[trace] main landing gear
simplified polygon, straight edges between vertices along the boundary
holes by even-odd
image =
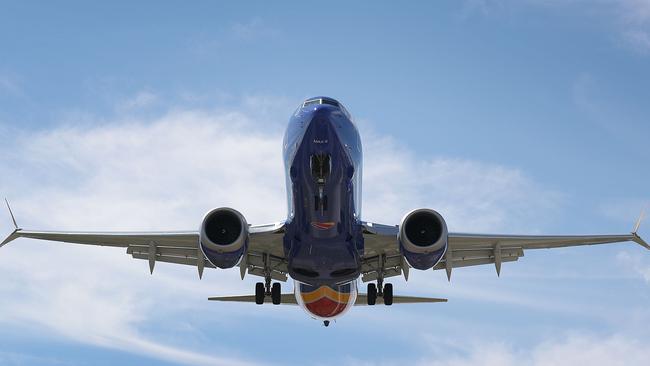
[[[377,285],[373,283],[369,283],[367,289],[367,305],[375,305],[376,303],[377,297],[382,297],[385,305],[393,305],[393,286],[389,283],[382,286],[382,281],[378,281]]]
[[[381,297],[385,305],[389,306],[393,304],[393,286],[389,283],[384,285],[384,274],[383,270],[385,261],[385,254],[379,257],[379,269],[377,272],[378,276],[377,280],[377,284],[369,283],[367,287],[367,305],[375,305],[376,303],[377,297]]]
[[[255,290],[255,303],[259,305],[264,304],[265,298],[267,297],[271,297],[272,302],[275,306],[281,304],[282,299],[281,292],[281,284],[276,282],[271,285],[271,279],[272,278],[268,277],[265,279],[265,283],[260,282],[256,283]]]

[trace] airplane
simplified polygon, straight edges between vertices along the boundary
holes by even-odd
[[[242,280],[246,274],[262,277],[265,281],[256,283],[254,295],[209,297],[209,300],[263,304],[270,299],[271,303],[300,305],[312,318],[322,321],[325,325],[347,313],[355,305],[446,302],[446,299],[394,295],[392,283],[384,283],[387,278],[402,275],[407,281],[410,270],[444,270],[450,282],[453,268],[490,264],[494,264],[499,276],[502,263],[516,261],[529,249],[551,248],[635,241],[646,249],[650,247],[637,233],[643,217],[643,213],[631,233],[619,235],[543,235],[486,235],[449,232],[444,217],[431,208],[419,208],[406,213],[398,225],[388,225],[364,221],[361,217],[362,161],[362,147],[360,135],[347,109],[337,100],[324,96],[305,99],[290,118],[282,145],[286,182],[288,215],[284,221],[263,225],[250,225],[239,211],[226,207],[213,209],[204,216],[198,230],[159,232],[79,232],[24,230],[18,226],[10,206],[6,202],[15,230],[1,243],[1,247],[18,238],[27,238],[80,244],[121,247],[134,258],[148,261],[152,275],[156,261],[195,266],[200,280],[205,268],[229,269],[238,266]],[[286,282],[290,277],[294,282],[294,293],[282,294],[280,282]],[[359,282],[367,283],[367,293],[358,293]]]

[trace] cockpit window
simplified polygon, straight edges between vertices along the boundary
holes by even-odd
[[[337,101],[330,99],[325,98],[321,99],[321,104],[327,104],[332,105],[338,107],[339,107],[339,103]]]
[[[303,104],[303,108],[304,107],[311,105],[316,105],[325,104],[332,105],[336,107],[340,107],[340,105],[336,100],[328,98],[313,98],[315,99],[310,99],[306,100]]]
[[[304,107],[311,105],[314,105],[321,104],[321,99],[319,98],[317,99],[306,100],[303,104],[303,108]]]

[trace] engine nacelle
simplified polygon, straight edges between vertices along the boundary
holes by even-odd
[[[430,269],[438,263],[446,251],[448,238],[448,231],[446,223],[442,216],[436,211],[429,209],[416,209],[405,215],[401,222],[399,234],[399,240],[402,251],[407,260],[412,267],[422,270]]]
[[[217,267],[222,268],[231,268],[237,264],[245,250],[248,242],[248,225],[242,214],[235,210],[230,208],[217,208],[207,213],[202,222],[200,229],[200,242],[202,250],[208,260]]]

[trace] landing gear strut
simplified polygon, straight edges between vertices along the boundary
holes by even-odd
[[[281,292],[281,284],[276,282],[277,283],[272,283],[271,273],[268,264],[268,257],[265,257],[265,283],[260,282],[256,283],[255,292],[255,300],[256,304],[260,305],[264,303],[266,297],[271,297],[272,302],[275,306],[281,304],[282,299]]]
[[[385,305],[393,305],[393,285],[389,283],[379,287],[382,291],[378,291],[378,286],[373,283],[369,283],[367,289],[367,305],[375,305],[378,297],[382,298]]]
[[[378,273],[377,284],[369,283],[367,289],[367,305],[375,305],[376,303],[377,297],[382,297],[384,304],[388,306],[393,304],[393,285],[389,283],[384,285],[384,275],[382,269]],[[383,254],[380,258],[380,263],[379,267],[383,269],[383,264],[385,257]]]
[[[259,305],[264,304],[266,298],[270,297],[274,305],[280,305],[282,300],[281,291],[281,284],[276,282],[276,283],[271,284],[269,280],[266,284],[261,282],[256,283],[255,290],[255,303]]]

